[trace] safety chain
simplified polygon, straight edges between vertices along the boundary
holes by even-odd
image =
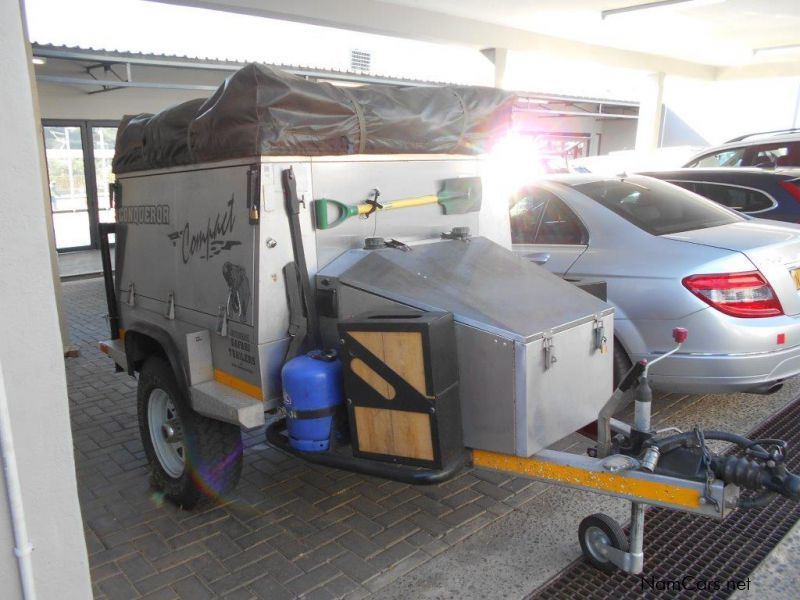
[[[702,453],[701,461],[701,465],[705,470],[706,477],[704,494],[701,499],[701,503],[706,504],[713,504],[718,513],[720,511],[720,506],[718,501],[713,497],[712,490],[712,485],[715,478],[711,466],[711,454],[705,442],[704,434],[698,426],[694,426],[694,430],[697,441]]]

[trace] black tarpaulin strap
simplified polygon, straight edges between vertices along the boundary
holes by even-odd
[[[467,119],[468,115],[466,106],[460,94],[456,90],[452,90],[452,92],[455,96],[461,107],[463,115],[462,120],[462,125],[461,132],[456,141],[454,147],[453,152],[456,152],[459,147],[462,146],[464,138],[467,128]]]
[[[359,125],[359,141],[357,154],[361,154],[364,153],[367,141],[367,135],[364,114],[356,98],[350,91],[343,87],[340,89],[348,98],[352,103]]]

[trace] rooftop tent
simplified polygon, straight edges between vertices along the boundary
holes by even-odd
[[[118,133],[113,168],[115,173],[120,173],[260,155],[307,156],[361,154],[477,154],[483,152],[488,141],[509,125],[514,96],[499,89],[462,86],[394,86],[374,84],[351,88],[338,87],[328,83],[311,81],[261,64],[249,64],[230,76],[210,98],[189,101],[156,113],[125,116]]]

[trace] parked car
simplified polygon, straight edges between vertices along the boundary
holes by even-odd
[[[747,217],[664,181],[640,175],[612,178],[586,174],[549,177],[520,191],[510,209],[511,233],[514,252],[569,280],[606,280],[609,300],[615,307],[614,368],[617,380],[634,361],[656,358],[673,347],[670,331],[676,326],[686,327],[691,332],[680,352],[654,366],[651,378],[654,388],[685,393],[740,391],[767,393],[777,390],[783,380],[800,372],[800,227]]]
[[[721,168],[696,168],[670,171],[645,172],[641,174],[664,180],[701,195],[727,207],[755,217],[796,223],[800,222],[800,168],[782,168],[771,170],[752,168],[731,169]]]
[[[780,131],[751,134],[735,138],[719,146],[706,149],[692,157],[683,167],[689,168],[726,167],[744,167],[749,166],[762,167],[780,167],[791,166],[800,167],[800,129],[790,129]]]

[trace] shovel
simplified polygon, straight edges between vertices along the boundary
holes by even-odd
[[[463,177],[444,180],[441,191],[434,195],[423,196],[396,200],[381,205],[375,201],[358,204],[348,204],[335,200],[325,198],[314,200],[314,206],[316,225],[317,229],[329,229],[337,226],[352,216],[368,215],[374,212],[434,204],[441,204],[444,214],[462,214],[480,210],[482,198],[481,178],[477,177]],[[333,221],[329,220],[329,211],[333,208],[338,216]]]

